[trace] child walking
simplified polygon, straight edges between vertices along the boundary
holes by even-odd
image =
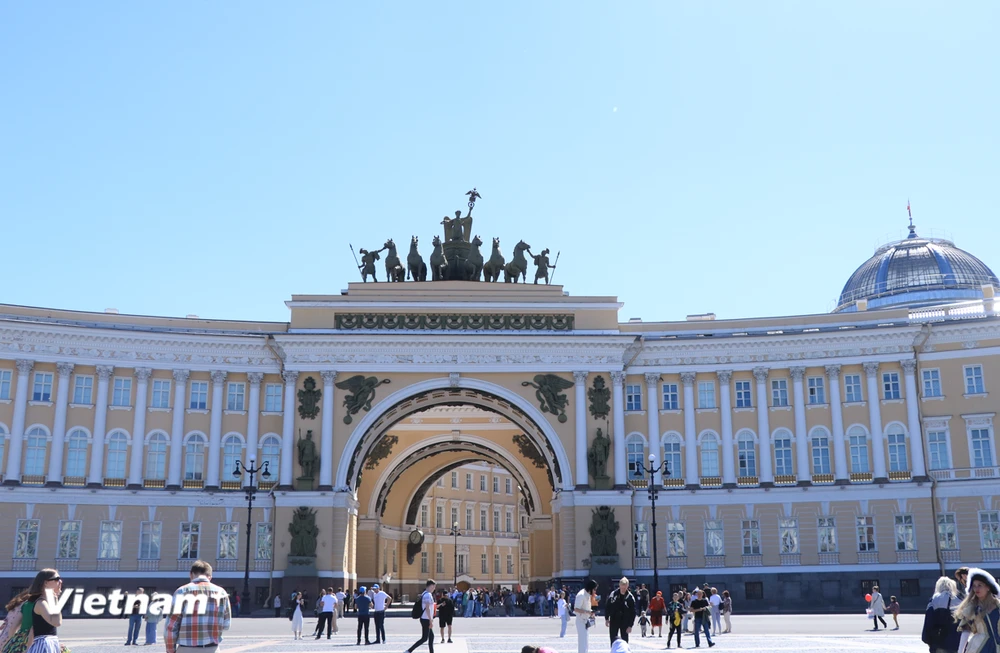
[[[898,617],[900,610],[900,606],[895,596],[891,596],[890,599],[889,610],[892,616],[894,623],[894,630],[899,630]]]
[[[649,620],[646,615],[646,611],[642,611],[639,619],[639,623],[641,630],[641,637],[645,638],[647,635],[647,627],[649,623]]]

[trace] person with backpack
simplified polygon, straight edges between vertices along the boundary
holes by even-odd
[[[414,605],[411,613],[411,617],[420,621],[422,631],[421,638],[405,651],[411,653],[425,642],[428,644],[429,653],[433,653],[434,636],[433,629],[433,621],[435,606],[434,591],[437,583],[432,579],[428,579],[425,587],[425,591]]]
[[[928,645],[930,653],[957,653],[961,637],[952,614],[952,607],[959,604],[957,583],[947,576],[943,576],[938,579],[935,587],[935,591],[926,608],[921,638],[924,643]]]

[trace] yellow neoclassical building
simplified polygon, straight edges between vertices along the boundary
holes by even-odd
[[[55,565],[72,586],[93,589],[142,585],[164,590],[178,585],[195,557],[212,562],[219,584],[240,592],[247,563],[254,606],[276,592],[383,582],[395,593],[411,595],[428,575],[446,584],[522,587],[621,573],[652,584],[655,565],[661,589],[705,581],[730,590],[745,610],[769,609],[807,596],[833,607],[850,605],[875,581],[886,595],[925,597],[941,568],[1000,562],[1000,478],[994,422],[1000,395],[1000,325],[994,301],[998,280],[984,263],[945,240],[922,238],[912,228],[910,237],[882,248],[848,280],[836,311],[829,314],[720,320],[705,314],[682,322],[620,321],[617,298],[577,296],[556,285],[451,280],[352,284],[338,295],[292,296],[288,323],[149,317],[0,305],[0,514],[11,530],[0,541],[0,573],[7,593],[26,586],[36,569]],[[238,463],[266,467],[250,516]],[[651,483],[659,489],[654,520],[644,466],[652,454],[658,466]],[[448,244],[463,243],[459,225]]]

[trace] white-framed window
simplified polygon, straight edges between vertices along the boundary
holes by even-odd
[[[799,544],[799,537],[798,522],[796,518],[792,517],[781,517],[779,520],[779,541],[781,554],[796,554],[800,553]]]
[[[436,487],[440,487],[443,488],[444,486],[443,477],[439,477],[436,481],[435,483]]]
[[[465,514],[465,529],[468,531],[472,531],[474,528],[474,522],[473,509],[470,507],[466,507]]]
[[[887,430],[886,436],[889,458],[889,471],[900,472],[909,470],[907,454],[906,439],[906,433],[901,425],[896,424],[890,426]]]
[[[46,372],[35,372],[32,397],[32,401],[48,402],[52,400],[52,396],[53,374]]]
[[[264,412],[283,412],[282,400],[283,388],[281,384],[265,384],[265,395]]]
[[[73,429],[68,435],[66,443],[66,460],[65,475],[71,477],[83,477],[86,473],[86,468],[88,448],[88,437],[86,432],[81,429]]]
[[[870,473],[868,441],[867,433],[864,428],[856,425],[849,428],[847,434],[850,455],[851,473]]]
[[[722,520],[706,520],[705,529],[706,555],[724,555],[724,528]]]
[[[856,531],[858,550],[860,552],[876,551],[876,547],[874,518],[871,516],[858,516],[856,519]]]
[[[486,553],[481,553],[481,574],[488,574],[488,557]]]
[[[883,392],[883,399],[889,400],[898,399],[901,397],[900,391],[899,374],[896,372],[886,372],[882,374]]]
[[[199,558],[201,522],[182,522],[180,525],[180,542],[178,558],[188,560],[196,560]]]
[[[775,460],[775,474],[781,476],[788,476],[794,474],[792,451],[792,434],[785,429],[777,429],[773,435],[773,448]]]
[[[269,522],[261,522],[256,524],[256,560],[271,560],[273,556],[273,525]]]
[[[84,405],[91,405],[93,402],[93,376],[79,375],[75,375],[74,381],[73,404]]]
[[[742,543],[743,555],[760,555],[761,551],[760,542],[760,534],[759,521],[755,520],[742,520]]]
[[[626,411],[642,411],[642,389],[641,385],[625,385],[626,395]]]
[[[994,463],[993,448],[991,433],[991,429],[987,428],[972,428],[969,431],[972,448],[972,459],[973,467],[992,467]]]
[[[185,443],[185,455],[184,478],[186,480],[199,481],[204,479],[204,473],[205,451],[206,442],[204,436],[198,433],[195,433],[188,436]]]
[[[494,509],[493,514],[493,532],[497,533],[500,532],[500,512],[498,509]]]
[[[273,476],[280,472],[280,467],[281,445],[279,437],[272,434],[264,437],[260,443],[261,461],[262,467],[266,461],[268,471]]]
[[[788,383],[787,379],[771,379],[772,406],[777,407],[786,407],[789,405],[788,398]]]
[[[420,506],[420,527],[424,528],[428,527],[428,506],[425,504]]]
[[[425,574],[429,573],[428,562],[428,552],[421,552],[420,557],[420,565],[421,573]]]
[[[486,475],[480,474],[479,479],[480,492],[487,492],[487,479]]]
[[[698,408],[705,409],[712,409],[716,408],[715,391],[715,383],[712,381],[702,381],[698,383]]]
[[[164,480],[165,476],[168,436],[162,432],[156,432],[150,435],[148,443],[146,446],[146,459],[145,478],[153,480]]]
[[[196,410],[203,410],[207,409],[208,385],[208,381],[192,381],[190,384],[190,394],[189,409]]]
[[[501,574],[501,562],[499,553],[494,553],[494,574]]]
[[[921,373],[924,397],[938,397],[942,396],[940,373],[939,369],[923,369]]]
[[[683,472],[681,457],[681,445],[682,441],[680,435],[675,433],[670,433],[664,439],[662,460],[666,462],[666,469],[663,474],[664,478],[676,478],[682,476]]]
[[[827,516],[822,516],[817,519],[818,535],[818,548],[820,553],[834,553],[838,552],[837,543],[836,522],[835,517]]]
[[[686,535],[684,522],[676,521],[668,521],[666,525],[667,531],[667,542],[668,556],[673,557],[681,557],[686,556]]]
[[[473,490],[473,483],[472,481],[473,477],[471,473],[465,473],[465,489],[469,491]]]
[[[807,381],[808,397],[808,403],[812,405],[821,405],[826,403],[825,398],[825,379],[822,377],[808,377]]]
[[[37,557],[39,532],[40,528],[40,520],[36,519],[17,519],[17,526],[14,553],[13,557],[16,559],[36,559]]]
[[[644,467],[645,447],[642,437],[634,433],[629,435],[626,441],[628,479],[641,479],[645,476]]]
[[[98,559],[104,560],[117,559],[121,559],[121,549],[123,521],[101,521],[99,545]]]
[[[227,410],[234,411],[242,411],[246,410],[246,384],[242,382],[228,382],[227,403]]]
[[[224,437],[223,442],[222,479],[228,481],[236,481],[240,480],[234,474],[236,467],[236,461],[242,459],[243,443],[240,437],[235,434],[229,434]]]
[[[0,399],[9,401],[12,382],[12,370],[0,370]]]
[[[508,575],[513,575],[514,571],[514,565],[513,558],[512,554],[506,554],[506,566]]]
[[[909,514],[894,515],[894,523],[896,546],[896,551],[913,551],[917,549],[915,537],[913,516]]]
[[[435,508],[435,528],[440,529],[444,527],[444,517],[443,506],[437,505]]]
[[[451,524],[454,528],[459,522],[458,520],[459,518],[459,511],[457,506],[452,506],[450,511],[451,515]]]
[[[644,522],[636,522],[634,529],[633,540],[634,556],[638,558],[649,558],[649,540],[648,525]]]
[[[817,428],[811,434],[811,444],[813,468],[813,474],[831,474],[830,450],[829,437],[825,429]]]
[[[735,383],[736,408],[748,408],[752,407],[751,388],[751,382],[748,380],[737,380]]]
[[[968,365],[964,367],[964,373],[966,388],[966,394],[985,394],[985,388],[983,374],[983,369],[981,365]]]
[[[492,482],[493,488],[493,493],[495,494],[499,494],[499,479],[497,476],[493,476],[493,484]]]
[[[80,537],[82,525],[82,521],[76,520],[64,520],[59,522],[59,533],[57,557],[61,559],[78,559],[80,556]]]
[[[844,375],[845,395],[845,403],[851,403],[859,402],[863,401],[862,394],[861,375],[857,374],[849,374]]]
[[[236,522],[225,522],[219,524],[218,544],[217,559],[237,560],[238,554],[239,528],[240,524]]]
[[[480,508],[480,531],[484,531],[484,532],[488,530],[487,516],[487,512],[485,508]]]
[[[439,551],[436,554],[436,574],[444,574],[444,561],[443,552]]]
[[[25,459],[24,472],[25,475],[43,475],[45,472],[45,462],[47,443],[49,435],[47,431],[42,427],[31,427],[26,435]]]
[[[662,386],[662,410],[679,410],[679,401],[678,384],[672,383],[664,383]]]
[[[957,538],[957,518],[955,513],[939,513],[937,519],[937,533],[940,549],[945,550],[959,550]]]
[[[113,383],[112,401],[111,405],[119,407],[127,407],[131,405],[131,397],[132,381],[131,377],[115,377]]]
[[[457,471],[452,471],[450,475],[451,479],[451,489],[458,489],[459,486],[458,473]]]
[[[1000,549],[1000,511],[979,511],[979,521],[981,541],[981,548],[984,550],[995,550]]]
[[[935,470],[950,469],[950,460],[948,432],[943,430],[930,430],[927,434],[927,442],[929,458],[929,470]]]
[[[513,531],[513,514],[510,510],[505,513],[505,531],[509,533]]]
[[[144,560],[156,560],[160,559],[162,531],[162,522],[158,521],[145,521],[140,524],[139,554],[137,558]]]
[[[513,495],[513,490],[512,479],[508,477],[509,478],[505,478],[505,494],[509,495]]]
[[[154,379],[152,385],[152,391],[150,407],[155,408],[166,409],[170,408],[171,381],[166,379]]]
[[[756,451],[753,433],[744,431],[738,434],[737,438],[738,454],[738,473],[740,477],[757,477]]]
[[[128,442],[126,434],[123,431],[115,430],[108,436],[107,445],[105,475],[108,478],[119,479],[124,479],[126,475],[126,463],[128,451]]]
[[[701,467],[701,477],[716,477],[720,475],[719,470],[719,442],[717,436],[713,433],[704,433],[701,437],[700,447]]]

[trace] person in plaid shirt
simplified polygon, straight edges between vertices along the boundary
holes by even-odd
[[[210,563],[200,560],[193,563],[190,572],[191,582],[182,586],[175,591],[173,600],[175,607],[183,596],[192,597],[207,596],[206,608],[202,614],[196,608],[192,614],[171,614],[165,630],[165,644],[167,653],[215,653],[222,639],[222,632],[230,628],[231,620],[231,609],[228,595],[224,589],[211,583],[212,569]]]

